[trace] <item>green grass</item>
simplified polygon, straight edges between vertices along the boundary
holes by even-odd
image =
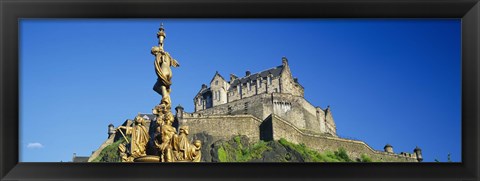
[[[217,150],[218,154],[218,158],[220,162],[245,162],[253,160],[262,158],[262,153],[273,148],[267,146],[267,142],[260,141],[252,145],[252,144],[243,145],[241,141],[241,136],[236,136],[231,140],[223,143],[221,147]]]
[[[353,162],[348,155],[345,149],[341,148],[338,150],[333,152],[329,151],[323,152],[325,153],[320,153],[307,147],[303,144],[295,144],[290,142],[283,138],[282,137],[279,141],[280,144],[297,152],[302,156],[305,162]]]
[[[368,155],[364,154],[363,155],[362,153],[360,162],[372,162],[372,160]]]
[[[126,141],[122,138],[117,141],[109,145],[103,149],[100,153],[92,162],[121,162],[121,159],[118,152],[118,146]]]

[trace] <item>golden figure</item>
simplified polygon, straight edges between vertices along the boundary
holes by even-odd
[[[155,70],[157,77],[157,81],[155,84],[153,89],[162,96],[161,104],[164,104],[169,109],[171,104],[170,95],[171,90],[170,88],[171,84],[172,72],[170,67],[178,67],[180,66],[178,62],[170,56],[170,54],[163,49],[164,39],[167,37],[164,31],[163,24],[162,24],[159,30],[161,30],[157,34],[157,38],[159,38],[159,46],[152,47],[151,52],[155,57],[154,66],[155,66]]]
[[[176,161],[174,151],[173,149],[175,145],[175,141],[177,136],[176,134],[177,132],[175,128],[172,125],[174,118],[171,112],[166,112],[168,113],[164,115],[164,124],[160,127],[161,133],[161,144],[157,143],[156,147],[157,146],[160,152],[161,162],[172,162]]]
[[[160,103],[151,111],[156,117],[155,122],[150,123],[157,126],[156,131],[152,140],[154,144],[158,155],[146,155],[146,148],[147,144],[150,139],[143,117],[137,116],[135,120],[135,126],[131,127],[120,126],[119,131],[127,140],[127,144],[121,144],[118,148],[122,162],[171,162],[183,161],[181,162],[200,162],[201,158],[201,143],[198,139],[192,144],[189,143],[188,137],[188,127],[184,126],[180,129],[180,135],[177,135],[177,129],[171,125],[175,119],[171,111],[170,87],[171,85],[172,72],[170,67],[178,67],[179,63],[174,59],[163,49],[164,41],[166,35],[162,24],[157,35],[159,42],[158,46],[152,47],[151,52],[155,57],[154,65],[157,79],[153,89],[163,97]],[[132,135],[130,144],[124,133],[120,129],[125,129],[126,135]],[[155,154],[153,151],[148,154]]]
[[[176,140],[175,145],[175,151],[177,152],[176,157],[177,155],[176,159],[180,161],[187,161],[200,162],[201,157],[201,153],[200,148],[201,148],[201,144],[200,140],[195,140],[193,145],[189,143],[188,134],[188,126],[183,126],[181,127],[180,128],[179,135]]]
[[[130,148],[130,157],[137,158],[142,156],[146,156],[146,147],[150,137],[146,128],[144,119],[140,116],[135,117],[135,125],[132,127],[120,126],[116,129],[125,129],[125,134],[127,135],[131,135]]]

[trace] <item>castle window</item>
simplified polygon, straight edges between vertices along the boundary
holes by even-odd
[[[261,88],[262,83],[262,79],[259,79],[258,82],[258,88]]]
[[[218,80],[216,80],[215,83],[215,85],[218,85]]]
[[[220,91],[217,91],[217,97],[219,101],[220,99]]]
[[[250,82],[247,83],[248,91],[251,91],[251,86]]]
[[[247,114],[248,110],[249,103],[247,102],[245,102],[244,105],[244,114]]]
[[[237,91],[240,95],[241,93],[241,87],[239,85],[237,88]]]
[[[272,83],[272,79],[269,75],[267,78],[268,85],[271,85]]]

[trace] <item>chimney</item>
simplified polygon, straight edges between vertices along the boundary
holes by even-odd
[[[202,84],[202,89],[206,89],[207,87],[207,85],[206,84]]]
[[[250,76],[251,74],[251,73],[248,69],[246,72],[246,76]]]
[[[232,81],[238,78],[236,77],[238,76],[233,75],[235,74],[230,74],[230,83],[234,82]]]
[[[283,66],[287,66],[288,64],[288,60],[284,55],[282,58],[282,64]]]

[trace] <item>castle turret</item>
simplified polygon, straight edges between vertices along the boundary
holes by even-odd
[[[394,153],[393,148],[390,144],[386,144],[384,148],[384,151],[388,153]]]
[[[419,162],[423,161],[422,152],[422,151],[417,145],[416,148],[414,150],[414,154],[415,154],[417,159]]]
[[[176,116],[178,118],[183,118],[184,108],[179,104],[176,108],[175,106]]]
[[[109,138],[112,134],[116,134],[114,133],[116,132],[113,124],[109,124],[108,127],[108,136]]]

